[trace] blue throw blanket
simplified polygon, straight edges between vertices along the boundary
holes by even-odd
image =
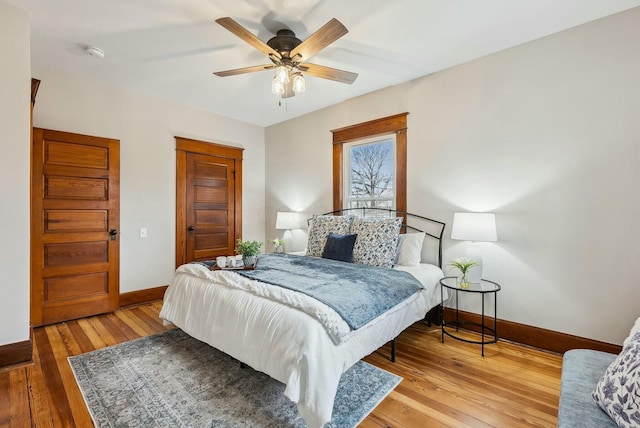
[[[255,270],[239,270],[234,272],[251,279],[297,291],[308,295],[322,302],[336,311],[354,331],[422,289],[418,280],[409,273],[386,268],[374,267],[319,258],[281,254],[266,254],[260,256]]]

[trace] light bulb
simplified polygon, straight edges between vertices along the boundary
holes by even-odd
[[[289,81],[289,71],[286,66],[283,65],[281,66],[276,67],[275,72],[275,76],[279,82],[283,84],[287,84]]]
[[[298,73],[296,73],[293,78],[293,89],[295,93],[301,93],[305,92],[306,88],[305,84],[305,80],[302,74]]]
[[[272,81],[271,90],[272,94],[277,95],[282,95],[284,92],[284,88],[285,90],[284,84],[278,80],[276,75],[276,77],[274,77]]]

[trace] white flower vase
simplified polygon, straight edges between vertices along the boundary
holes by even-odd
[[[470,284],[470,282],[467,276],[469,275],[465,272],[466,273],[461,273],[461,275],[459,278],[459,287],[462,288],[469,288]]]

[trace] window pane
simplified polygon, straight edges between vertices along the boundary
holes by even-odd
[[[395,199],[395,182],[394,139],[392,138],[366,144],[352,145],[348,146],[348,153],[345,159],[348,163],[345,167],[348,180],[345,196],[346,206],[351,208],[372,207],[393,209]]]

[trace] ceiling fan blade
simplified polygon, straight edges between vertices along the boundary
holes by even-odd
[[[341,22],[334,18],[332,19],[301,43],[290,52],[290,56],[294,61],[301,62],[309,58],[341,37],[348,33],[347,29]],[[297,54],[300,58],[295,58]]]
[[[240,38],[247,43],[268,56],[274,56],[281,60],[282,56],[274,49],[269,46],[230,17],[224,17],[216,20],[217,23]]]
[[[275,65],[271,64],[266,64],[264,65],[260,65],[247,67],[236,69],[217,72],[212,73],[220,77],[224,77],[242,74],[255,72],[267,70],[275,68]]]
[[[301,71],[313,76],[336,81],[348,84],[352,84],[358,76],[359,74],[315,64],[307,63],[299,64],[297,68]]]

